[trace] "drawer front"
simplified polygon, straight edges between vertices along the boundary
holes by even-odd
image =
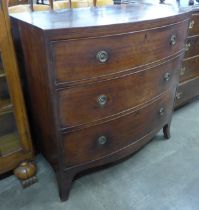
[[[82,124],[90,122],[111,116],[132,108],[141,104],[157,96],[170,87],[176,87],[179,76],[178,77],[182,58],[183,54],[173,60],[153,68],[142,71],[129,75],[119,78],[93,84],[66,89],[58,92],[58,100],[59,114],[61,121],[61,128],[71,127]]]
[[[183,61],[180,73],[180,82],[182,82],[189,79],[199,76],[199,56],[195,57],[193,57],[189,59],[187,59]]]
[[[186,103],[190,100],[198,96],[199,96],[199,77],[192,79],[185,82],[179,85],[179,86],[176,93],[176,98],[175,107],[177,107],[182,105]]]
[[[193,13],[189,24],[189,33],[188,31],[189,36],[198,35],[199,35],[199,15],[198,13],[194,13],[194,15]]]
[[[196,37],[187,38],[186,44],[185,47],[185,58],[188,58],[194,56],[199,55],[199,36],[194,36]]]
[[[140,139],[151,132],[156,132],[158,131],[153,129],[160,129],[169,119],[172,112],[173,104],[175,93],[170,91],[163,95],[159,99],[148,105],[132,113],[117,119],[98,125],[93,126],[74,132],[63,134],[63,143],[65,167],[69,167],[97,159],[101,158],[104,156],[117,151],[127,146]]]
[[[111,36],[82,39],[50,42],[53,54],[53,64],[55,71],[55,75],[57,83],[77,81],[80,80],[86,80],[90,78],[103,76],[112,74],[126,70],[141,65],[147,64],[167,57],[181,50],[184,46],[184,41],[186,37],[186,33],[188,24],[188,21],[173,25],[145,31]]]

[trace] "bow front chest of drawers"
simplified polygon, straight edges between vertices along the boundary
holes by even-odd
[[[184,53],[184,47],[190,15],[188,11],[176,10],[168,6],[143,4],[127,5],[102,8],[89,8],[70,10],[16,14],[11,16],[14,38],[17,52],[21,65],[23,78],[26,84],[26,95],[29,100],[29,108],[34,138],[39,139],[42,152],[56,172],[61,199],[66,201],[74,176],[83,170],[115,161],[133,153],[145,144],[163,127],[165,138],[169,138],[169,129],[177,84],[179,79],[179,72]]]

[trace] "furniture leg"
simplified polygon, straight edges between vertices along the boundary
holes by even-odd
[[[169,139],[171,135],[170,134],[170,124],[166,124],[163,128],[163,133],[165,138],[168,139]]]
[[[74,176],[75,175],[69,172],[61,172],[61,173],[57,175],[58,186],[59,188],[59,193],[61,201],[66,201],[68,199],[69,195],[73,180]]]

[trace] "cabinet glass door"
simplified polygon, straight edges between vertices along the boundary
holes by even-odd
[[[15,116],[14,117],[13,107],[10,98],[7,82],[6,78],[6,74],[4,70],[1,52],[0,54],[0,157],[8,155],[21,149],[17,130]]]

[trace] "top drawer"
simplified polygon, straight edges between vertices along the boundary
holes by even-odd
[[[196,13],[192,14],[192,15],[189,25],[189,36],[198,35],[199,35],[199,13]]]
[[[162,59],[178,52],[183,49],[187,31],[188,21],[184,21],[176,24],[148,30],[125,34],[115,35],[111,36],[97,37],[70,40],[56,41],[51,42],[53,61],[55,71],[56,83],[70,82],[108,75],[123,71],[140,65],[144,65]]]

